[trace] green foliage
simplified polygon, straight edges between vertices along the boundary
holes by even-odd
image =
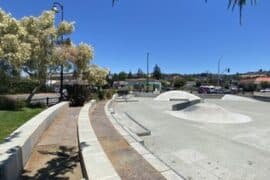
[[[86,101],[90,100],[90,94],[91,96],[90,90],[87,86],[81,85],[73,85],[71,86],[66,86],[67,92],[68,90],[69,99],[71,103],[72,106],[83,106]]]
[[[162,76],[161,70],[159,66],[156,64],[153,70],[153,77],[158,80],[160,80]]]
[[[34,88],[40,84],[38,81],[29,79],[24,79],[16,78],[6,77],[6,80],[0,81],[0,94],[10,94],[23,93],[27,93],[31,92]],[[43,91],[46,91],[46,87],[44,85],[42,88]]]
[[[118,76],[118,79],[121,81],[125,81],[127,79],[128,75],[126,72],[122,71],[121,71]]]
[[[20,100],[12,98],[5,96],[0,96],[0,110],[10,110],[14,111],[15,110],[19,110],[26,106],[26,103],[22,100]]]
[[[253,83],[244,83],[246,84],[241,84],[238,86],[244,90],[244,91],[248,92],[252,92],[256,90],[257,89],[257,85]]]
[[[92,93],[92,97],[94,97],[94,99],[99,100],[104,100],[108,99],[107,100],[112,98],[112,96],[117,92],[113,89],[100,89],[98,90],[94,93]]]
[[[127,76],[128,79],[132,79],[133,77],[133,75],[131,71],[130,71]]]
[[[179,89],[185,85],[186,81],[182,78],[177,77],[177,78],[174,79],[173,86],[174,88]]]

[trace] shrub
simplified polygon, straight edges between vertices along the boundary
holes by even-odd
[[[0,110],[19,110],[24,107],[26,106],[26,105],[25,101],[9,97],[5,96],[0,96]]]
[[[98,91],[98,99],[100,100],[104,100],[105,98],[105,91],[102,89]]]
[[[47,107],[48,106],[44,103],[40,102],[35,102],[37,103],[29,103],[27,106],[27,107],[32,108],[42,108],[43,109]]]
[[[90,100],[90,90],[87,86],[81,85],[73,85],[71,86],[66,86],[66,88],[68,92],[69,99],[71,103],[72,106],[83,106],[86,101]]]
[[[115,94],[115,90],[111,89],[107,89],[105,95],[106,99],[111,99],[114,94]]]

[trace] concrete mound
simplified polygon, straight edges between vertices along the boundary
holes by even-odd
[[[189,120],[198,122],[207,123],[228,124],[246,123],[252,121],[252,119],[248,116],[237,113],[234,113],[227,110],[215,104],[207,103],[201,103],[196,105],[192,106],[180,111],[167,111],[167,113],[181,119]]]
[[[239,101],[244,102],[242,101],[249,102],[259,102],[257,100],[246,97],[243,97],[235,95],[225,95],[222,99],[222,100],[231,101]]]
[[[176,91],[171,91],[165,92],[156,97],[154,100],[161,101],[179,100],[190,100],[188,101],[194,100],[198,100],[201,98],[199,97],[187,92],[178,90],[174,90]]]

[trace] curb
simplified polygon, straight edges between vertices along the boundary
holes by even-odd
[[[84,171],[85,179],[98,180],[119,180],[121,179],[115,170],[99,142],[93,129],[90,120],[89,111],[95,104],[96,102],[97,101],[93,100],[89,103],[84,105],[80,112],[78,119],[78,136],[80,152],[82,165]]]
[[[122,135],[129,144],[131,146],[155,169],[163,175],[166,179],[171,180],[184,180],[185,178],[178,174],[171,168],[158,158],[151,152],[147,149],[145,147],[142,139],[133,133],[131,132],[126,128],[121,125],[114,116],[113,117],[114,112],[112,108],[108,108],[110,107],[113,100],[109,100],[106,104],[104,108],[107,116],[116,130]]]

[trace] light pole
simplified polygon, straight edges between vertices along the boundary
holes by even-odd
[[[146,89],[147,87],[146,91],[149,92],[149,51],[147,54],[147,84],[146,84],[147,86]]]
[[[221,56],[218,61],[218,84],[220,87],[220,67],[221,61],[223,57],[224,56]]]
[[[52,7],[52,11],[56,12],[54,13],[59,13],[59,11],[57,7],[60,7],[61,13],[61,22],[65,21],[64,20],[64,7],[61,3],[57,2],[54,2]],[[63,71],[64,67],[62,63],[61,65],[60,76],[60,101],[64,100],[63,99]],[[61,43],[63,43],[64,39],[63,35],[61,35]]]

